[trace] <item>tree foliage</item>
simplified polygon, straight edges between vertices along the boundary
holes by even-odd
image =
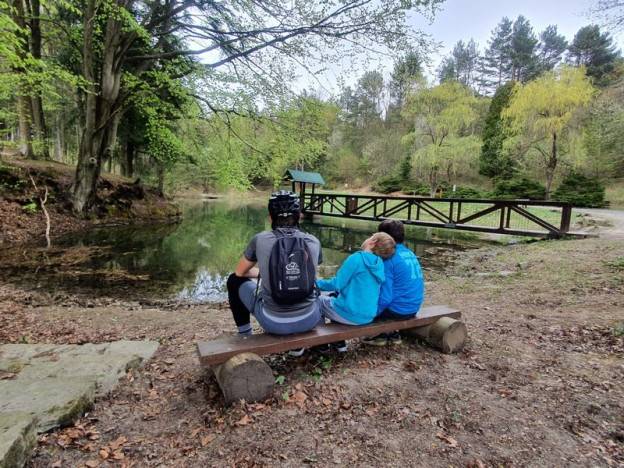
[[[468,88],[458,82],[448,81],[430,89],[426,89],[410,95],[403,112],[405,117],[414,122],[413,131],[404,137],[404,141],[413,148],[413,166],[418,177],[426,180],[433,196],[444,177],[450,180],[455,177],[460,169],[473,163],[478,150],[479,140],[470,130],[477,120],[476,99]]]
[[[582,28],[578,31],[569,47],[569,60],[576,66],[585,66],[588,76],[592,77],[598,85],[605,84],[608,75],[614,71],[616,63],[620,56],[620,54],[613,43],[613,39],[608,32],[601,32],[599,26],[595,25],[591,25]]]
[[[554,176],[561,160],[569,156],[568,145],[572,129],[576,122],[574,118],[578,111],[589,104],[594,94],[594,89],[586,77],[583,69],[564,68],[547,73],[527,84],[518,84],[514,89],[509,105],[502,113],[507,122],[511,137],[506,140],[505,145],[507,150],[524,157],[534,157],[544,170],[546,183],[547,197],[550,193]]]
[[[479,161],[479,174],[492,178],[508,179],[513,176],[516,171],[516,164],[509,154],[503,151],[503,145],[506,135],[506,130],[502,116],[502,112],[509,104],[515,84],[515,82],[508,82],[497,90],[490,104],[482,136],[483,143],[481,149]]]

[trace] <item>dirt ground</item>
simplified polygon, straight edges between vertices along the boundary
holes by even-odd
[[[4,282],[0,286],[0,342],[84,343],[124,339],[157,339],[162,344],[154,359],[142,370],[132,371],[110,396],[97,402],[93,410],[71,427],[41,435],[31,467],[89,466],[297,466],[308,465],[485,467],[490,466],[624,466],[624,241],[591,239],[568,241],[551,241],[466,251],[448,274],[428,273],[428,304],[447,304],[462,310],[471,337],[463,353],[446,356],[416,341],[393,348],[371,349],[352,341],[348,354],[325,357],[308,352],[301,359],[277,355],[268,359],[279,381],[273,397],[262,403],[225,407],[215,380],[198,366],[193,342],[210,338],[234,331],[227,306],[148,306],[113,298],[83,304],[69,301],[62,293],[43,296]]]
[[[122,224],[145,222],[149,223],[167,220],[173,221],[181,215],[178,207],[169,200],[159,195],[154,189],[131,180],[109,174],[103,175],[99,181],[95,205],[89,219],[81,219],[73,215],[69,194],[75,168],[55,161],[26,160],[8,155],[0,154],[0,248],[10,248],[16,244],[45,243],[46,221],[41,200],[45,200],[45,207],[50,217],[50,237],[54,239],[68,232],[78,232],[97,225]]]

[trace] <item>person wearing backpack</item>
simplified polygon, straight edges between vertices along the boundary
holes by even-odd
[[[228,277],[227,286],[229,302],[239,334],[244,336],[252,334],[251,318],[252,313],[265,332],[281,335],[305,332],[310,330],[322,321],[320,307],[315,289],[316,271],[318,265],[322,260],[322,252],[319,240],[311,234],[305,233],[299,229],[300,209],[299,197],[293,192],[281,190],[271,195],[268,206],[272,230],[258,233],[252,238],[239,261],[234,273]],[[259,283],[251,280],[258,277]]]
[[[385,279],[383,260],[392,257],[395,252],[395,242],[388,233],[377,232],[363,242],[361,250],[349,256],[339,268],[335,277],[328,279],[317,279],[317,285],[321,291],[329,291],[337,293],[333,296],[320,296],[322,315],[332,321],[348,325],[361,325],[371,323],[377,315],[381,286]]]

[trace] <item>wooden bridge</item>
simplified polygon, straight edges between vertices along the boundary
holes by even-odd
[[[585,235],[570,232],[572,206],[568,203],[544,201],[434,198],[424,197],[342,194],[328,193],[306,193],[302,189],[303,211],[307,216],[318,215],[376,221],[390,218],[400,220],[407,224],[429,227],[446,228],[489,233],[552,238],[560,238],[567,235],[580,236]]]

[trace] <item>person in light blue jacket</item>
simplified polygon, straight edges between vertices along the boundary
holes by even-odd
[[[381,287],[377,320],[392,319],[406,319],[414,317],[418,312],[424,300],[424,279],[421,267],[417,257],[412,251],[403,244],[405,236],[403,223],[396,220],[384,220],[379,226],[379,231],[387,233],[396,241],[396,252],[391,258],[384,260],[385,280]],[[364,343],[383,347],[387,344],[400,344],[401,338],[398,331],[388,335],[384,334],[364,339]]]
[[[322,291],[329,291],[335,293],[334,297],[323,295],[319,297],[322,315],[332,321],[348,325],[361,325],[371,323],[377,316],[380,289],[385,278],[383,260],[391,257],[395,251],[395,243],[391,236],[385,233],[376,233],[362,243],[362,250],[349,256],[339,268],[335,277],[328,279],[317,279],[317,286]],[[340,351],[346,351],[346,343],[336,343],[335,347]]]

